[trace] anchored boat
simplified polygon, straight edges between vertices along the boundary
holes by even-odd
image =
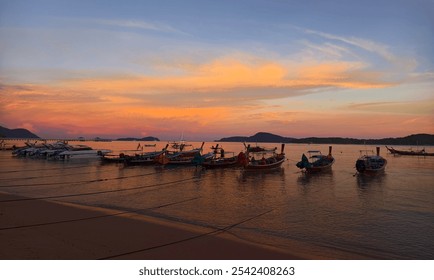
[[[142,148],[141,153],[137,153],[140,147],[140,143],[136,150],[126,150],[122,151],[119,155],[113,155],[109,154],[102,157],[102,161],[108,163],[123,163],[126,165],[145,165],[154,164],[156,158],[165,152],[169,144],[164,148],[160,151],[155,151],[143,152],[143,148]],[[133,154],[128,154],[128,152],[136,152]],[[141,147],[145,147],[145,145]]]
[[[361,156],[356,162],[356,166],[355,166],[358,172],[362,174],[374,174],[379,173],[384,171],[387,164],[387,160],[381,156],[380,155],[380,147],[376,147],[376,155],[373,154],[373,151],[364,150],[360,150]]]
[[[14,150],[12,153],[14,156],[21,157],[27,157],[49,159],[64,159],[87,158],[100,158],[106,154],[111,152],[111,150],[102,149],[96,150],[88,146],[84,145],[70,145],[65,141],[59,141],[52,144],[47,144],[45,140],[43,143],[30,143],[26,142],[26,147]]]
[[[334,157],[332,155],[332,146],[329,146],[329,151],[328,155],[322,155],[320,151],[315,150],[311,150],[307,152],[308,156],[304,155],[303,153],[301,161],[296,164],[297,168],[303,169],[307,172],[319,172],[325,170],[330,170],[335,161]]]
[[[185,150],[185,147],[191,146],[183,142],[181,143],[175,143],[171,146],[173,150],[169,151],[168,150],[155,158],[155,162],[164,165],[168,164],[177,165],[185,165],[194,164],[199,165],[207,158],[212,156],[212,153],[207,154],[202,156],[203,145],[204,147],[205,142],[202,142],[201,148],[194,148],[189,150]]]
[[[257,146],[253,147],[247,146],[244,144],[246,148],[246,153],[240,153],[238,157],[241,164],[245,170],[253,171],[258,170],[270,170],[280,168],[282,164],[285,160],[285,155],[284,150],[285,144],[281,144],[281,152],[277,154],[277,147],[273,149],[268,149],[261,147]]]
[[[223,147],[219,147],[219,144],[217,144],[216,147],[210,147],[213,151],[212,156],[209,158],[204,160],[202,164],[203,167],[206,168],[210,169],[217,168],[221,168],[234,167],[239,166],[239,162],[238,158],[239,157],[234,155],[234,152],[228,152],[223,149]],[[228,154],[232,155],[228,157],[227,154]]]
[[[401,155],[420,156],[434,156],[434,153],[429,153],[424,150],[426,149],[416,150],[398,150],[391,147],[390,148],[386,146],[386,147],[391,154],[396,155]]]

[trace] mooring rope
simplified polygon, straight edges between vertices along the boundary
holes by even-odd
[[[137,213],[142,211],[149,210],[157,209],[182,203],[198,199],[201,197],[195,197],[193,198],[187,199],[180,201],[164,204],[157,206],[146,208],[139,209],[135,210],[124,211],[111,214],[107,214],[101,215],[82,218],[63,220],[43,223],[24,225],[8,227],[0,228],[0,232],[2,230],[8,230],[25,228],[36,227],[65,223],[81,221],[94,219],[110,217],[133,213]]]
[[[71,197],[75,197],[93,195],[108,193],[112,193],[128,191],[148,188],[161,186],[173,184],[177,184],[183,182],[196,180],[200,181],[201,180],[196,177],[192,177],[192,178],[183,179],[175,181],[168,182],[150,185],[135,187],[122,189],[110,190],[93,192],[74,194],[57,195],[53,196],[38,197],[28,198],[23,198],[4,200],[0,201],[0,203],[12,202],[27,201],[37,200],[48,199],[62,198]]]
[[[203,237],[215,234],[220,232],[224,232],[239,225],[269,213],[270,212],[274,210],[269,210],[249,218],[243,220],[233,224],[227,226],[223,228],[219,228],[211,231],[186,238],[163,244],[149,247],[136,250],[123,253],[104,257],[98,259],[101,260],[111,259],[115,258],[128,255],[147,251],[160,248],[185,242]]]

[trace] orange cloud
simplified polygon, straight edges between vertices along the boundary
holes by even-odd
[[[199,66],[180,76],[156,77],[130,77],[102,79],[91,79],[67,81],[61,86],[71,89],[85,90],[97,93],[114,93],[118,94],[129,93],[138,93],[142,94],[176,92],[208,92],[225,91],[242,88],[304,88],[331,86],[347,88],[374,88],[391,86],[391,84],[380,80],[382,75],[363,70],[364,65],[359,63],[337,62],[318,62],[305,65],[295,63],[288,65],[263,61],[252,63],[247,63],[232,59],[223,59]]]
[[[372,71],[362,70],[366,67],[363,63],[353,62],[330,61],[325,63],[315,63],[307,65],[301,65],[296,74],[297,78],[293,81],[300,86],[309,85],[314,87],[329,86],[344,88],[362,89],[365,88],[380,88],[392,86],[395,84],[387,82],[382,80],[382,74]]]
[[[421,127],[404,123],[407,119],[399,115],[393,114],[382,119],[390,119],[382,126],[376,121],[377,113],[352,116],[343,110],[336,115],[329,112],[317,113],[313,110],[287,112],[284,108],[268,107],[261,102],[267,99],[282,98],[309,93],[309,89],[328,87],[357,88],[373,88],[390,86],[388,82],[383,82],[379,74],[365,70],[363,64],[344,62],[279,63],[271,61],[257,60],[249,62],[233,59],[222,59],[195,67],[191,67],[181,75],[176,76],[118,77],[62,81],[51,85],[4,85],[0,87],[1,115],[2,121],[14,127],[24,124],[37,130],[67,131],[71,135],[140,135],[144,131],[155,135],[184,132],[195,134],[212,133],[216,135],[241,134],[248,134],[255,131],[270,131],[285,135],[304,136],[311,131],[316,134],[329,136],[338,134],[344,136],[352,131],[369,134],[373,131],[390,131],[389,126],[398,123],[412,131],[417,128],[424,132],[429,124],[429,117],[421,116]],[[374,129],[368,127],[373,124],[378,125]],[[365,126],[364,120],[371,120]],[[366,130],[360,128],[366,126]]]

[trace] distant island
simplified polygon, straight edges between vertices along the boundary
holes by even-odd
[[[415,134],[403,137],[393,138],[371,139],[341,138],[343,137],[319,137],[297,138],[287,137],[265,132],[259,132],[252,136],[236,136],[223,138],[219,140],[215,140],[215,142],[250,142],[273,143],[296,143],[319,144],[356,144],[379,145],[405,145],[434,146],[434,134]],[[41,138],[28,130],[23,128],[10,129],[2,126],[0,126],[0,138],[31,139],[41,139]],[[130,137],[119,138],[115,141],[160,141],[160,139],[152,136],[140,138]],[[95,140],[100,141],[104,140],[97,137]]]
[[[34,134],[28,130],[23,128],[11,129],[1,126],[0,127],[0,138],[13,138],[32,139],[40,139],[40,137]]]
[[[160,141],[159,139],[155,137],[149,136],[150,137],[137,138],[129,137],[123,138],[119,138],[115,140],[117,141]]]
[[[26,129],[22,128],[11,129],[1,126],[0,127],[0,138],[4,138],[23,139],[40,139],[42,138],[38,136]],[[159,139],[155,137],[150,136],[148,137],[138,138],[130,137],[115,139],[118,141],[160,141]],[[103,139],[99,137],[95,138],[91,140],[98,141],[109,141],[109,139]],[[85,137],[78,137],[77,140],[84,141],[85,141]]]
[[[259,132],[252,136],[240,136],[228,137],[217,140],[214,142],[252,142],[275,143],[297,143],[320,144],[354,144],[383,145],[434,145],[434,135],[430,134],[415,134],[404,137],[394,138],[370,139],[340,138],[342,137],[321,137],[295,138],[285,137],[265,132]]]

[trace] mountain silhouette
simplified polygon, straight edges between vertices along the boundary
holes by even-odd
[[[0,127],[0,138],[18,138],[31,139],[36,138],[34,139],[39,139],[40,137],[34,134],[28,130],[23,128],[11,129],[1,126]]]
[[[252,142],[275,143],[297,143],[320,144],[356,144],[379,145],[379,144],[386,145],[434,145],[434,135],[430,134],[415,134],[403,137],[393,138],[371,139],[341,138],[343,137],[318,137],[298,138],[285,137],[265,132],[259,132],[252,136],[236,136],[223,138],[219,140],[215,140],[215,142]]]

